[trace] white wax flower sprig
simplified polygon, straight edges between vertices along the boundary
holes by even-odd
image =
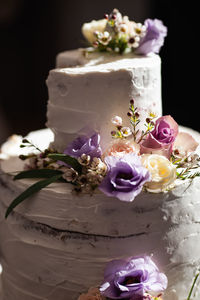
[[[160,20],[156,19],[153,20],[149,19],[145,20],[144,24],[129,20],[128,16],[123,16],[116,7],[110,14],[104,14],[104,18],[97,21],[94,20],[88,23],[85,23],[82,27],[82,32],[84,36],[91,45],[97,50],[102,52],[103,51],[113,52],[121,54],[133,51],[139,55],[146,55],[151,52],[158,53],[164,42],[164,39],[167,34],[167,29]]]
[[[111,133],[112,137],[117,138],[125,138],[130,136],[131,134],[132,136],[132,131],[129,127],[125,126],[122,126],[123,122],[122,118],[118,116],[116,116],[111,119],[112,124],[114,124],[116,128]]]
[[[131,127],[123,126],[123,121],[121,117],[119,116],[114,116],[111,120],[112,124],[115,125],[115,130],[111,131],[111,134],[113,138],[121,138],[119,139],[127,138],[131,136],[133,136],[134,142],[138,143],[139,144],[154,127],[155,125],[154,120],[157,116],[152,112],[150,112],[148,116],[144,125],[146,128],[145,132],[144,130],[139,134],[138,124],[140,123],[140,115],[138,112],[137,107],[134,106],[134,99],[131,99],[129,105],[129,110],[127,114],[129,118]]]

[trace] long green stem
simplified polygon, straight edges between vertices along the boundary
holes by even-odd
[[[196,282],[200,274],[199,272],[195,277],[191,288],[189,294],[187,298],[187,300],[191,300],[191,296]]]

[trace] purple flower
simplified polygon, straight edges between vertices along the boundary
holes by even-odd
[[[146,293],[156,296],[163,292],[167,286],[167,278],[164,273],[161,273],[158,268],[149,256],[144,256],[140,257],[132,257],[128,259],[124,260],[114,260],[109,263],[106,268],[104,274],[104,281],[100,288],[100,291],[102,295],[112,299],[121,299],[142,300]]]
[[[164,38],[166,37],[167,33],[167,27],[162,24],[164,23],[160,20],[156,19],[152,20],[153,19],[147,19],[144,24],[147,28],[147,32],[145,36],[141,39],[139,46],[136,51],[137,54],[146,55],[151,52],[158,53],[159,53],[161,47],[164,43]]]
[[[106,176],[100,184],[99,189],[107,195],[110,196],[116,197],[121,200],[129,202],[133,201],[136,196],[140,193],[145,182],[150,181],[150,175],[147,169],[142,166],[140,159],[137,155],[133,153],[129,153],[124,155],[123,157],[117,157],[109,156],[105,158],[105,162],[108,167],[108,171]]]
[[[98,133],[94,133],[93,135],[89,137],[85,135],[81,136],[76,139],[70,144],[69,144],[67,148],[65,149],[64,154],[70,155],[70,156],[79,158],[83,154],[90,155],[91,158],[98,157],[100,157],[102,153],[102,151],[100,145],[100,136]]]

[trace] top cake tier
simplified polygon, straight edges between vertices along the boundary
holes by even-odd
[[[86,49],[77,49],[59,54],[57,58],[57,69],[50,71],[47,82],[49,94],[47,117],[47,126],[52,129],[55,135],[54,145],[57,150],[62,151],[68,143],[82,133],[84,134],[92,129],[100,132],[102,142],[101,147],[105,148],[108,140],[110,140],[110,132],[112,129],[111,118],[116,115],[119,115],[126,119],[127,110],[129,99],[134,98],[142,122],[149,112],[154,112],[158,116],[162,114],[161,103],[161,61],[159,56],[153,53],[146,56],[141,56],[130,53],[123,55],[111,53],[91,52]]]

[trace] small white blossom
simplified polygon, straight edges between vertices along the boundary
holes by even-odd
[[[122,124],[122,118],[118,116],[116,116],[112,118],[111,121],[114,125],[119,126],[123,125]]]
[[[126,34],[128,30],[128,26],[126,24],[122,23],[118,26],[118,29],[119,33]]]
[[[76,181],[77,177],[78,177],[78,173],[72,168],[63,167],[62,170],[63,172],[64,170],[64,174],[62,176],[65,180],[69,182],[73,182]]]
[[[91,166],[91,170],[97,171],[96,172],[96,174],[105,175],[107,171],[107,167],[105,163],[99,158],[95,158],[97,157],[93,158],[93,160]]]
[[[120,130],[123,136],[123,137],[127,137],[131,135],[132,133],[131,129],[128,127],[122,127],[121,130]]]
[[[133,48],[137,48],[139,46],[140,38],[139,36],[133,36],[129,39],[128,44],[128,46]]]
[[[88,174],[87,175],[87,179],[89,183],[93,185],[97,185],[101,183],[100,182],[103,180],[104,177],[100,174],[98,174],[94,171],[90,170]]]
[[[147,28],[146,27],[146,26],[140,23],[135,23],[134,25],[134,29],[136,36],[143,37],[145,36]]]
[[[108,31],[104,31],[102,34],[101,31],[98,35],[98,40],[101,44],[105,45],[109,45],[108,44],[112,38],[109,32]]]
[[[90,159],[91,159],[89,155],[84,154],[83,153],[79,159],[78,157],[78,161],[81,165],[85,166],[89,165],[90,161]]]

